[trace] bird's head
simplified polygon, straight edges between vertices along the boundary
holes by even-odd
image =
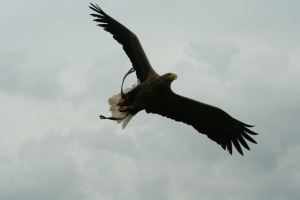
[[[176,78],[177,80],[177,75],[173,73],[167,73],[159,77],[157,83],[159,86],[160,87],[170,89],[171,84]]]
[[[163,77],[163,78],[166,82],[170,82],[170,83],[177,79],[177,74],[171,73],[167,73],[161,77]]]

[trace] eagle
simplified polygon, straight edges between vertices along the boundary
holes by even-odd
[[[256,141],[249,135],[258,135],[249,128],[254,126],[242,122],[232,117],[220,108],[207,104],[179,95],[172,91],[171,84],[178,76],[173,73],[167,73],[163,75],[159,75],[152,67],[147,57],[137,36],[130,30],[107,14],[96,4],[90,3],[89,8],[96,12],[90,15],[95,17],[94,21],[98,22],[98,25],[111,34],[116,41],[122,45],[125,52],[129,58],[133,66],[124,77],[121,88],[121,92],[109,99],[110,109],[112,113],[112,117],[107,117],[100,115],[100,119],[108,119],[117,121],[119,123],[123,123],[123,129],[127,125],[131,118],[139,112],[144,110],[148,113],[157,114],[187,124],[217,143],[231,154],[233,149],[232,144],[241,155],[243,155],[242,147],[250,150],[246,140],[256,144]],[[123,91],[123,84],[126,77],[135,71],[138,81],[138,83]]]

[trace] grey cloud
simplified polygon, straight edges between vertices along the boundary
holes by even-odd
[[[15,158],[9,163],[2,163],[1,167],[1,179],[0,183],[1,187],[0,198],[9,200],[20,199],[50,199],[82,199],[82,195],[78,191],[78,184],[80,181],[80,176],[74,162],[70,157],[65,155],[65,152],[58,148],[58,145],[49,145],[48,141],[39,141],[33,138],[29,140],[21,147],[19,157]]]
[[[192,42],[191,42],[185,52],[193,58],[201,62],[205,65],[208,65],[206,71],[211,74],[217,74],[221,76],[223,76],[227,71],[230,64],[233,59],[233,57],[239,53],[239,49],[237,45],[232,42],[224,42],[208,41],[202,40],[204,41]]]
[[[150,115],[143,112],[134,117],[124,131],[116,122],[99,120],[98,114],[109,114],[107,99],[119,91],[122,77],[131,66],[121,46],[107,33],[96,27],[89,15],[88,2],[75,2],[71,5],[68,1],[26,2],[26,7],[11,12],[17,7],[7,4],[0,20],[9,19],[11,23],[3,23],[5,40],[1,49],[0,100],[4,112],[0,112],[1,123],[0,170],[0,199],[92,199],[243,199],[299,199],[299,153],[298,140],[299,108],[298,104],[300,96],[298,92],[299,76],[297,55],[299,51],[297,21],[299,14],[296,1],[279,2],[255,1],[248,2],[192,1],[188,3],[176,1],[171,5],[157,1],[139,2],[131,0],[117,3],[111,1],[102,2],[104,8],[121,22],[138,32],[144,47],[156,53],[147,52],[151,61],[167,59],[159,53],[173,46],[186,52],[176,52],[176,57],[166,53],[168,59],[176,59],[175,71],[180,76],[172,86],[177,93],[221,107],[234,117],[256,125],[253,129],[260,134],[256,137],[258,144],[250,144],[251,151],[246,151],[244,158],[234,152],[232,157],[215,143],[185,124],[155,115]],[[16,23],[25,18],[29,22],[18,27]],[[128,85],[136,81],[134,74],[126,81]],[[37,8],[47,8],[30,15]],[[12,24],[18,28],[9,29]],[[153,41],[158,43],[158,49]]]
[[[6,53],[3,52],[0,57],[1,61],[0,70],[1,70],[0,79],[0,90],[6,93],[11,94],[17,94],[33,96],[47,98],[51,98],[58,95],[62,92],[62,87],[60,81],[60,74],[58,69],[57,71],[58,63],[51,63],[43,62],[40,60],[34,61],[30,58],[31,56],[26,53],[15,52],[13,53],[8,52]]]

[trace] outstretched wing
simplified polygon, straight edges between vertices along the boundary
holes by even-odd
[[[227,149],[232,155],[232,143],[241,155],[243,155],[241,145],[247,149],[250,150],[248,145],[245,140],[245,139],[253,143],[257,143],[248,135],[256,135],[258,134],[248,129],[252,125],[248,125],[233,118],[222,110],[216,107],[193,100],[176,94],[172,92],[168,93],[170,94],[165,94],[163,98],[156,103],[147,108],[146,111],[147,112],[158,114],[178,121],[183,122],[194,127],[199,132],[207,135],[211,139],[222,146],[225,151]]]
[[[155,72],[151,66],[149,61],[136,35],[120,23],[105,13],[97,4],[95,5],[91,3],[90,8],[98,14],[91,14],[92,16],[97,18],[93,21],[99,22],[98,26],[102,27],[113,35],[113,38],[117,40],[122,45],[124,50],[131,61],[133,66],[136,71],[137,77],[141,82],[145,81],[147,77],[151,74]]]

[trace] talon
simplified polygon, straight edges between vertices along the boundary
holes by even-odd
[[[128,110],[128,106],[121,106],[118,110],[121,112],[126,112]]]
[[[117,106],[121,106],[125,104],[125,100],[124,99],[120,99],[118,103],[117,102]]]

